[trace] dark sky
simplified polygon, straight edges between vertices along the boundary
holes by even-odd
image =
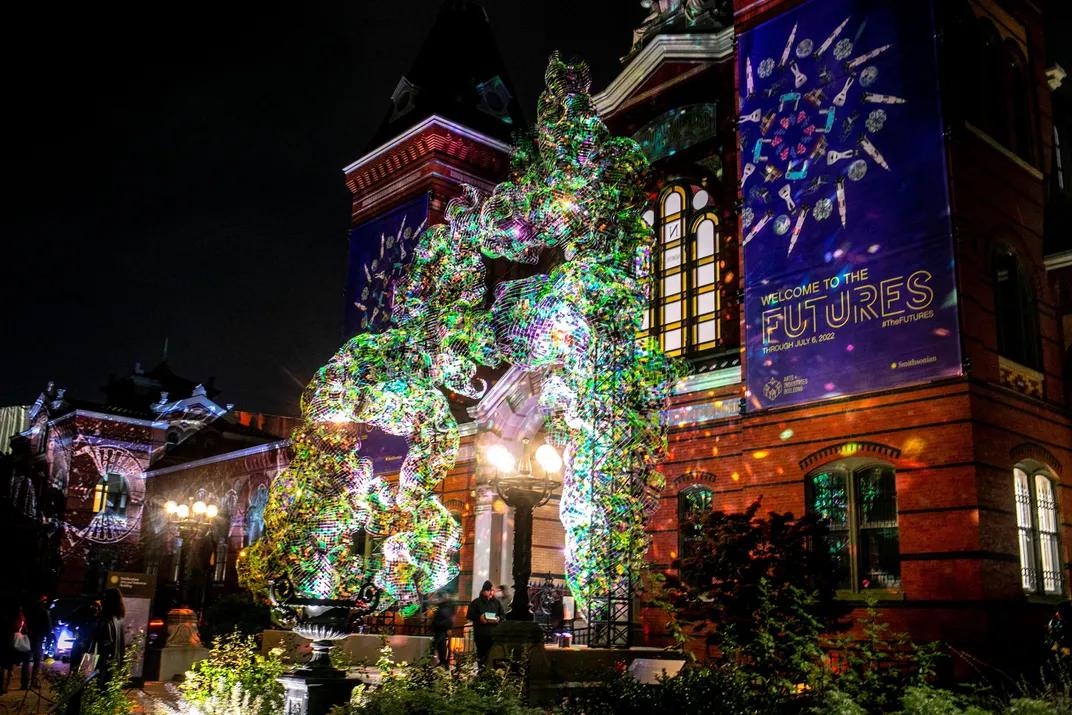
[[[22,17],[7,16],[3,40],[6,198],[0,224],[0,405],[30,403],[51,379],[77,397],[96,401],[109,373],[126,374],[137,360],[152,368],[170,338],[170,364],[178,373],[199,381],[213,374],[225,400],[248,410],[296,414],[299,390],[340,345],[350,197],[340,169],[360,156],[384,116],[391,91],[416,55],[442,0],[340,0],[278,3],[194,2],[178,3],[22,3]],[[614,77],[643,11],[638,0],[484,0],[509,72],[527,115],[531,120],[548,53],[555,48],[590,59],[598,91]],[[1055,58],[1072,71],[1069,2],[1051,0],[1051,29],[1060,28],[1066,42]]]
[[[360,156],[387,109],[390,94],[415,57],[443,0],[247,3],[42,4],[7,22],[4,44],[7,196],[0,224],[0,405],[31,403],[50,379],[81,399],[98,400],[109,373],[126,374],[138,360],[149,369],[160,359],[165,338],[170,340],[169,362],[175,371],[196,381],[214,375],[223,400],[248,410],[295,414],[301,388],[340,345],[350,198],[340,169]],[[484,1],[521,104],[531,120],[548,53],[555,48],[590,59],[599,89],[614,77],[643,11],[633,0],[575,0],[569,3],[522,0]]]

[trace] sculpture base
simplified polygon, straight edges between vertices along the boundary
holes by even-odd
[[[323,676],[302,672],[286,673],[277,679],[285,688],[284,711],[285,715],[326,715],[333,706],[348,703],[353,690],[360,681],[330,674]]]
[[[493,644],[489,654],[489,665],[493,668],[507,669],[511,664],[525,666],[528,680],[541,680],[549,670],[544,645],[544,631],[533,621],[517,621],[505,620],[495,628]]]
[[[158,679],[165,682],[184,678],[186,672],[190,670],[194,664],[206,659],[209,654],[209,650],[201,646],[170,645],[159,650],[159,672]]]

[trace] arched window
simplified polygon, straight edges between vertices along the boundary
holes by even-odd
[[[1012,148],[1016,154],[1030,164],[1034,164],[1033,97],[1028,80],[1027,64],[1022,55],[1012,42],[1008,41],[1006,45],[1007,65],[1009,69],[1009,87],[1010,95],[1007,103],[1012,115]]]
[[[213,580],[217,582],[224,582],[226,579],[228,560],[228,545],[226,537],[219,539],[213,558]]]
[[[125,477],[115,473],[110,473],[102,476],[96,485],[94,493],[93,512],[107,514],[125,518],[129,499],[129,486]]]
[[[815,547],[825,550],[835,564],[839,588],[856,592],[871,589],[895,589],[901,586],[896,481],[895,471],[890,465],[857,463],[851,462],[829,466],[809,476],[806,485],[807,511],[821,516],[827,521],[829,532]]]
[[[262,485],[256,489],[250,499],[247,511],[246,544],[248,546],[261,538],[264,533],[264,511],[269,497],[267,488]]]
[[[994,90],[1005,86],[1006,66],[1005,52],[999,33],[992,23],[984,18],[977,21],[981,44],[981,65],[977,70],[986,80],[990,86],[984,95],[989,102],[982,120],[982,129],[998,142],[1006,146],[1010,144],[1009,138],[1007,98],[1004,92]]]
[[[1054,485],[1045,470],[1033,469],[1028,465],[1022,464],[1014,468],[1014,489],[1019,540],[1022,585],[1025,591],[1032,593],[1040,591],[1047,594],[1060,594],[1063,590],[1063,575],[1060,557],[1060,541],[1058,513]]]
[[[1038,333],[1034,290],[1023,265],[1016,254],[1006,246],[1000,244],[996,247],[993,259],[993,276],[995,295],[995,316],[997,328],[998,351],[1000,355],[1021,365],[1036,370],[1040,368],[1040,345]]]
[[[645,317],[642,328],[658,339],[663,350],[670,356],[699,353],[719,346],[721,336],[720,324],[722,269],[720,254],[721,245],[718,215],[711,203],[711,198],[707,191],[698,187],[671,186],[659,196],[657,211],[649,211],[644,218],[655,227],[657,238],[653,258],[655,282],[652,308]]]
[[[679,546],[678,550],[679,558],[684,559],[690,557],[694,554],[698,544],[702,541],[702,521],[705,515],[711,511],[713,502],[713,492],[706,487],[696,485],[687,488],[678,493],[678,530]]]
[[[458,570],[458,574],[444,586],[442,590],[452,594],[457,594],[459,590],[461,562],[461,546],[451,555],[451,562]],[[458,525],[460,530],[462,527],[462,514],[458,512],[452,511],[451,515]]]

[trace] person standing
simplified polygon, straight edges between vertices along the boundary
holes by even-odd
[[[454,620],[457,608],[455,602],[448,597],[437,608],[431,620],[431,628],[433,639],[433,647],[438,658],[439,667],[449,667],[449,642],[450,632],[454,625]]]
[[[51,619],[45,595],[41,595],[36,598],[25,603],[23,609],[26,633],[30,641],[30,650],[22,655],[21,686],[24,691],[29,687],[40,688],[40,671],[42,662],[44,645],[51,630]]]
[[[94,644],[97,650],[99,676],[102,684],[108,681],[112,663],[122,664],[125,656],[125,604],[118,588],[108,588],[104,593],[101,603],[101,610],[94,633]]]
[[[495,591],[493,584],[489,580],[484,582],[479,596],[470,603],[467,612],[467,619],[473,623],[473,632],[477,655],[478,667],[483,670],[491,649],[494,630],[503,618],[505,612],[501,603],[494,595]]]
[[[22,614],[17,601],[14,597],[4,598],[0,606],[2,610],[0,618],[7,627],[4,643],[0,643],[0,695],[6,694],[10,686],[15,665],[23,656],[14,648],[14,640],[16,636],[22,633],[24,623]]]
[[[512,594],[508,585],[501,584],[496,595],[502,604],[505,613],[510,611],[513,598]]]

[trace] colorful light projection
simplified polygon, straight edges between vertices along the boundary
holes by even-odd
[[[451,556],[459,547],[459,528],[433,492],[455,461],[460,436],[441,388],[479,399],[486,386],[473,384],[477,364],[493,366],[505,361],[540,374],[549,441],[561,452],[565,468],[560,514],[566,530],[566,578],[581,606],[636,581],[648,543],[643,527],[665,482],[656,467],[666,448],[666,432],[658,417],[681,370],[653,341],[637,339],[651,278],[644,270],[654,237],[640,216],[645,201],[644,184],[648,163],[635,141],[610,136],[589,97],[590,73],[585,63],[565,64],[556,53],[549,60],[535,134],[515,152],[511,176],[486,197],[471,189],[447,208],[448,225],[435,226],[421,236],[413,263],[395,289],[392,329],[377,335],[359,335],[348,342],[312,380],[302,400],[306,423],[294,436],[295,460],[273,485],[265,517],[267,537],[250,548],[243,562],[243,579],[261,592],[284,577],[297,597],[364,598],[370,586],[380,591],[379,608],[397,603],[405,613],[416,609],[420,594],[438,589],[457,575]],[[363,423],[406,438],[409,450],[396,483],[374,473],[370,460],[359,458],[353,423]],[[532,264],[547,247],[559,247],[565,260],[548,274],[499,284],[491,310],[484,309],[485,256]],[[354,547],[369,535],[380,542],[379,551]]]

